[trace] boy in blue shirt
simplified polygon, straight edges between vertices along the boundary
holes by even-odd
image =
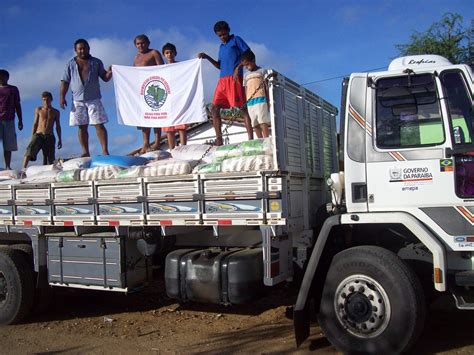
[[[253,139],[253,131],[247,109],[243,107],[246,101],[244,91],[242,84],[242,69],[239,65],[241,60],[241,55],[250,50],[250,48],[240,36],[230,35],[230,26],[224,21],[219,21],[214,26],[214,31],[222,42],[219,49],[219,56],[217,61],[205,53],[199,53],[197,58],[206,59],[220,71],[220,77],[216,87],[212,103],[211,114],[216,135],[215,145],[223,145],[222,137],[220,109],[235,107],[241,108],[242,115],[244,119],[249,140]]]

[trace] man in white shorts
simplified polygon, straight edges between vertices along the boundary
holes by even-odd
[[[101,101],[101,96],[99,82],[99,76],[104,82],[108,82],[112,76],[112,71],[110,66],[106,71],[101,60],[90,55],[90,48],[88,42],[83,39],[78,39],[74,45],[76,56],[69,61],[67,65],[61,81],[60,92],[60,105],[63,110],[67,104],[65,97],[70,86],[73,96],[73,102],[71,106],[70,121],[70,126],[79,126],[79,141],[82,147],[82,156],[86,157],[90,156],[88,139],[88,124],[95,125],[97,135],[101,145],[103,155],[109,155],[107,143],[107,132],[104,124],[109,121],[107,115]]]

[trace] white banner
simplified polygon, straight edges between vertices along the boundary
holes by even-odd
[[[175,125],[207,121],[204,99],[202,73],[202,59],[193,59],[166,65],[138,67],[113,65],[113,74],[118,120],[120,124],[143,127],[167,127]]]

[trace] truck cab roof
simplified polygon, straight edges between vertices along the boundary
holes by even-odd
[[[414,55],[410,56],[406,56],[393,59],[388,68],[388,71],[400,71],[406,69],[413,69],[411,70],[448,66],[453,64],[447,59],[441,56],[437,55]]]

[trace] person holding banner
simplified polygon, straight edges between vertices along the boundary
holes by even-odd
[[[73,102],[71,106],[70,119],[70,126],[79,126],[79,141],[82,147],[82,157],[90,157],[89,144],[88,125],[91,124],[95,126],[97,135],[101,145],[103,155],[109,155],[107,143],[107,131],[104,124],[108,122],[108,118],[101,101],[101,95],[99,81],[99,77],[106,83],[112,78],[112,71],[110,66],[106,71],[101,60],[90,55],[90,47],[88,43],[85,39],[78,39],[74,44],[76,56],[69,61],[67,65],[61,80],[60,91],[60,106],[63,110],[67,104],[65,97],[70,86],[73,96]]]
[[[138,52],[135,57],[133,65],[138,67],[141,66],[150,66],[161,65],[164,63],[161,54],[157,50],[149,48],[150,42],[149,38],[145,34],[140,34],[135,37],[134,42],[136,49],[137,47]],[[150,139],[151,127],[138,127],[138,129],[141,129],[143,133],[143,146],[140,152],[143,154],[150,150],[157,150],[160,148],[161,132],[161,128],[157,127],[154,128],[155,141],[151,147],[150,144]]]
[[[219,49],[219,55],[217,61],[205,53],[199,53],[197,58],[206,59],[214,66],[220,70],[220,77],[214,95],[212,103],[211,114],[216,135],[215,145],[223,145],[221,124],[220,108],[227,108],[236,107],[240,109],[244,119],[249,141],[253,139],[253,131],[249,116],[245,104],[245,95],[242,83],[243,70],[240,64],[242,54],[250,50],[250,48],[240,36],[230,35],[230,28],[227,22],[223,21],[219,21],[214,26],[214,31],[222,42]]]
[[[168,142],[169,150],[174,149],[176,145],[175,138],[176,131],[180,132],[179,133],[179,140],[181,145],[186,145],[187,141],[186,131],[187,125],[185,124],[182,124],[163,128],[163,131],[166,132]],[[176,63],[175,58],[177,54],[176,46],[168,42],[163,46],[162,51],[163,55],[168,63],[166,64],[171,64]]]

